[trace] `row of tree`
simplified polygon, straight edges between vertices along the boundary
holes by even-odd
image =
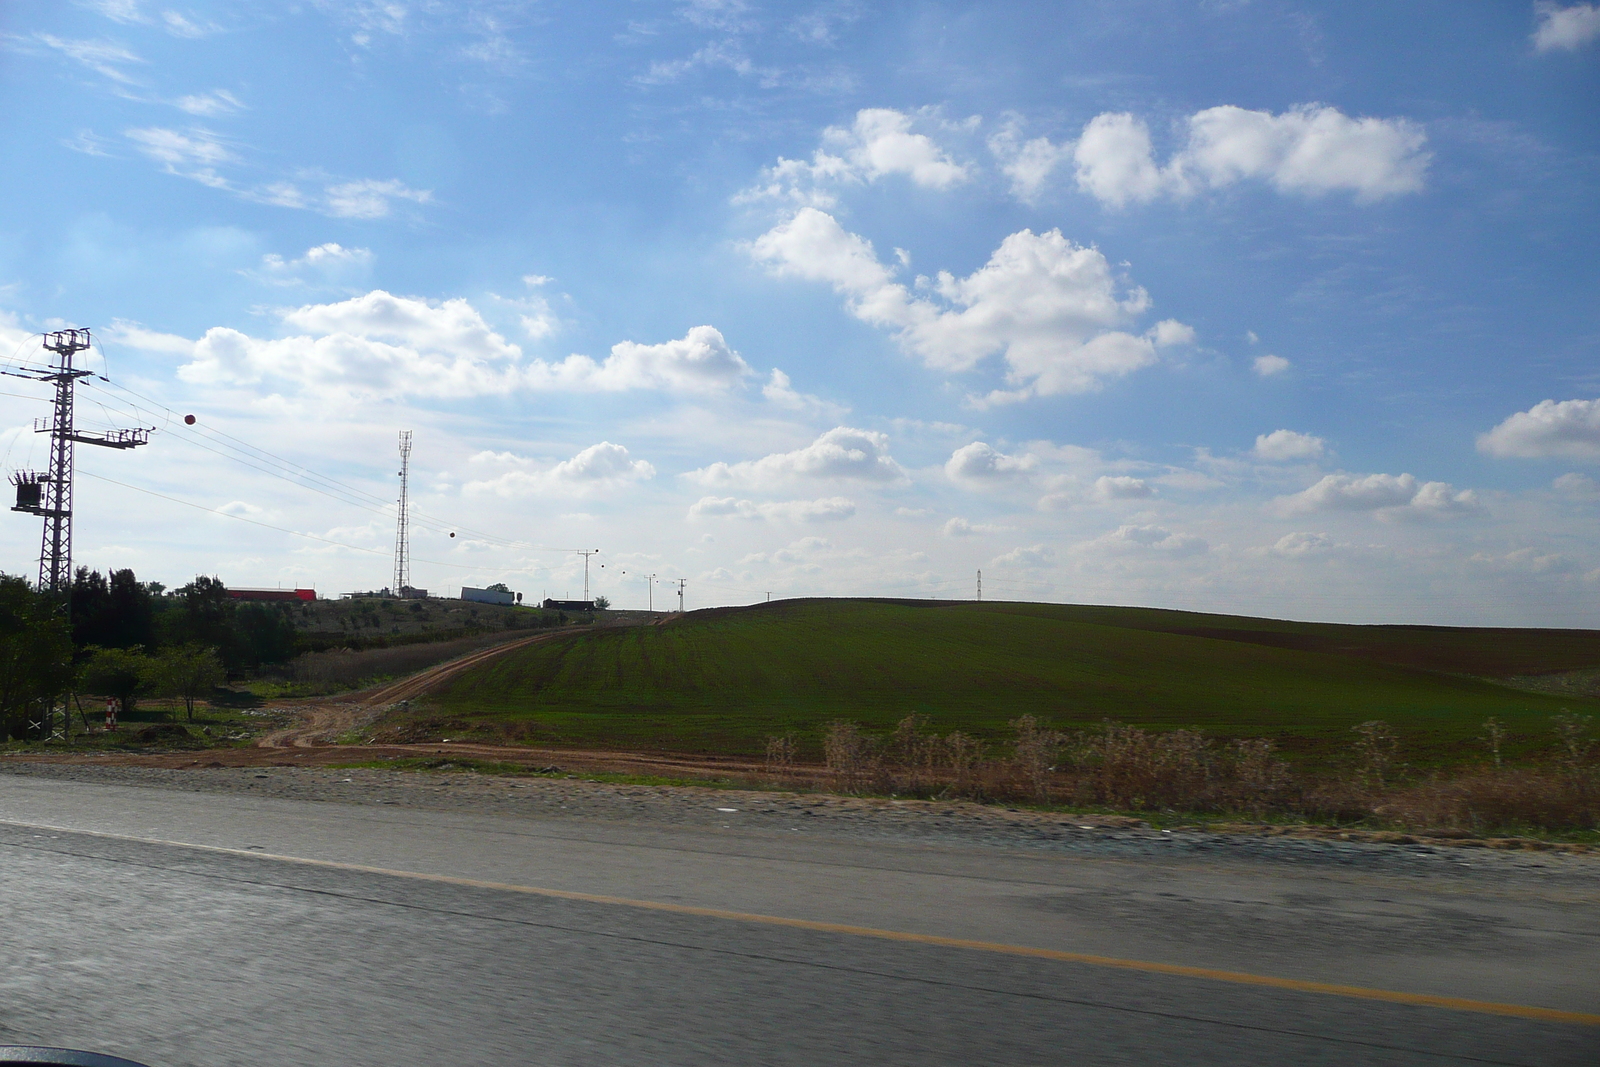
[[[296,654],[295,631],[287,605],[233,601],[219,579],[202,576],[176,590],[168,591],[160,582],[140,583],[132,570],[115,570],[106,575],[79,567],[71,588],[71,628],[74,647],[80,651],[87,648],[143,649],[152,653],[159,649],[196,645],[215,649],[230,674],[267,664],[286,662]]]
[[[67,611],[22,578],[0,574],[0,740],[29,735],[29,724],[43,720],[40,711],[69,691],[115,698],[125,711],[132,709],[141,694],[181,697],[192,720],[195,702],[233,673],[291,659],[296,651],[293,625],[285,606],[234,602],[219,579],[202,577],[170,593],[159,583],[140,583],[132,570],[115,570],[107,576],[79,567],[72,583]]]

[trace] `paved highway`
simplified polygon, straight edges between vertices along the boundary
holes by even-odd
[[[1448,873],[1475,854],[1418,856],[1417,869],[1288,864],[1196,855],[1068,854],[973,843],[851,838],[710,809],[699,825],[494,815],[0,776],[0,1042],[92,1047],[164,1067],[183,1065],[772,1064],[1572,1064],[1600,1063],[1600,916],[1593,881],[1600,864],[1468,878]]]

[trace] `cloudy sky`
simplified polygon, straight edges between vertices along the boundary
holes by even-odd
[[[313,585],[325,595],[390,583],[400,430],[413,430],[414,583],[439,593],[500,580],[532,597],[580,593],[583,548],[597,548],[593,587],[626,608],[646,605],[648,575],[685,580],[689,608],[797,595],[973,596],[980,568],[986,598],[1141,604],[1328,620],[1600,626],[1600,5],[1486,0],[1411,3],[1182,0],[1008,4],[620,0],[616,2],[15,0],[0,7],[0,358],[9,369],[38,363],[38,331],[89,325],[102,345],[78,400],[82,426],[153,426],[152,444],[132,452],[79,447],[77,562],[177,584],[203,571],[234,585]],[[8,472],[45,465],[42,386],[0,377],[0,456]],[[0,511],[0,571],[35,573],[39,520]]]

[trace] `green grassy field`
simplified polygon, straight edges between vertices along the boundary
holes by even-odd
[[[696,612],[665,625],[595,630],[514,653],[460,677],[433,702],[460,730],[519,737],[531,742],[755,754],[769,735],[795,730],[803,749],[815,753],[822,724],[843,717],[882,730],[909,713],[927,714],[939,732],[958,729],[991,739],[1007,737],[1007,721],[1027,712],[1067,730],[1110,718],[1154,728],[1195,727],[1220,737],[1274,736],[1291,757],[1314,762],[1348,747],[1352,724],[1385,719],[1403,735],[1407,757],[1427,763],[1482,754],[1473,741],[1490,715],[1508,723],[1513,752],[1546,745],[1550,717],[1565,707],[1585,714],[1597,709],[1591,697],[1522,691],[1491,679],[1600,668],[1600,632],[1313,624],[1146,609],[1036,604],[862,600],[798,600],[744,608]]]

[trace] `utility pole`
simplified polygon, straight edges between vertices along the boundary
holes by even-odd
[[[93,347],[90,329],[67,329],[44,334],[43,347],[57,356],[55,365],[47,370],[4,371],[8,375],[51,383],[55,386],[54,412],[50,420],[35,419],[34,432],[51,434],[50,465],[48,472],[19,471],[10,478],[16,489],[16,503],[11,510],[40,516],[44,519],[39,570],[38,590],[54,599],[56,610],[69,615],[72,574],[72,509],[75,442],[125,450],[147,444],[150,430],[141,428],[89,433],[77,431],[74,421],[74,393],[77,380],[94,375],[92,371],[74,367],[73,356]],[[56,731],[52,701],[42,726],[46,737],[70,740],[70,718],[63,700],[60,731]]]
[[[677,580],[679,586],[678,590],[679,608],[680,614],[684,612],[684,587],[687,579],[681,578]]]
[[[981,602],[982,600],[982,579],[981,568],[977,572],[977,576],[976,599]]]
[[[766,602],[770,604],[771,598],[771,592],[767,590],[766,595]]]
[[[412,445],[412,430],[399,432],[399,451],[402,462],[400,472],[400,494],[398,502],[398,519],[395,555],[393,595],[398,598],[406,597],[411,584],[408,518],[408,486],[409,456]]]
[[[584,557],[584,575],[583,600],[587,602],[590,598],[589,591],[589,557],[600,552],[599,548],[592,550],[574,550]]]
[[[648,610],[653,614],[653,585],[658,576],[654,572],[647,576],[647,596]]]

